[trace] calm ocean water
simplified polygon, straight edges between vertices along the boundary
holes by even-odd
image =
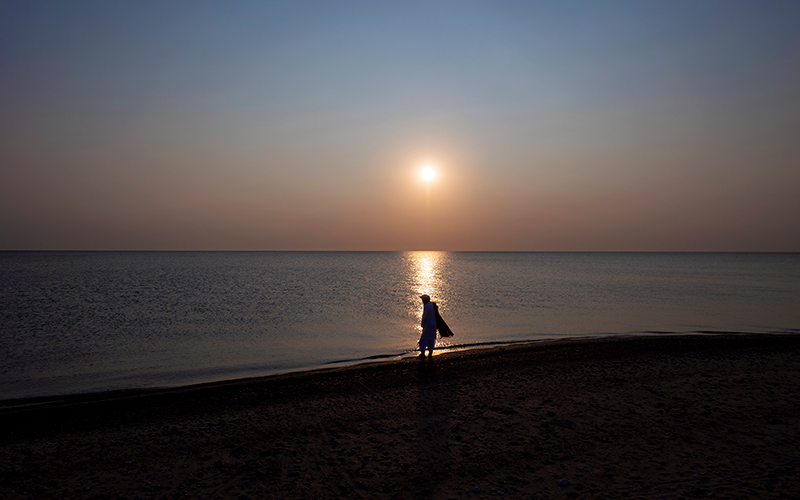
[[[541,253],[332,252],[0,252],[0,341],[0,400],[120,389],[171,386],[312,368],[333,362],[385,355],[408,355],[416,346],[421,309],[418,294],[429,293],[456,334],[446,344],[455,347],[479,343],[605,335],[711,332],[799,332],[800,324],[800,254],[670,253]]]

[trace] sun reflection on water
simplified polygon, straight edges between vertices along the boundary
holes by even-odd
[[[413,272],[413,281],[412,285],[417,295],[428,294],[434,301],[438,294],[440,287],[441,276],[440,265],[443,258],[442,252],[421,251],[417,252],[409,252],[409,256],[411,261]]]
[[[421,320],[422,310],[422,302],[418,299],[420,295],[426,294],[441,307],[447,300],[447,288],[443,270],[444,270],[447,253],[436,251],[415,251],[406,253],[406,258],[410,268],[410,287],[415,294],[409,298],[409,312],[419,320]],[[439,337],[437,345],[449,344]],[[416,328],[421,331],[421,327]]]

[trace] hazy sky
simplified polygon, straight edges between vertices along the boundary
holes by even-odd
[[[63,1],[3,0],[0,4],[0,249],[461,250],[800,251],[800,1],[783,1],[422,1]],[[438,177],[427,188],[417,174],[425,161],[438,165]]]

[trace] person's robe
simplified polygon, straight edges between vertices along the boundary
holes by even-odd
[[[446,323],[439,313],[438,305],[434,303],[434,309],[436,321],[437,329],[441,337],[445,338],[448,337],[453,336],[453,332]]]
[[[435,304],[433,302],[429,302],[423,306],[423,312],[421,324],[422,330],[421,338],[426,340],[431,339],[435,340],[437,328],[437,324]]]

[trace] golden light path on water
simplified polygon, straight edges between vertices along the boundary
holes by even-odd
[[[418,296],[424,294],[428,295],[435,299],[438,291],[440,278],[438,268],[442,259],[442,252],[409,252],[414,272],[414,280],[413,285]]]
[[[432,251],[416,251],[407,253],[407,258],[410,263],[412,280],[411,285],[414,291],[413,304],[416,317],[421,321],[422,309],[422,303],[419,298],[420,295],[426,294],[430,296],[432,301],[436,302],[441,306],[446,288],[442,271],[447,254],[446,252]],[[439,338],[436,345],[449,345],[448,341]],[[417,329],[421,331],[419,324]]]

